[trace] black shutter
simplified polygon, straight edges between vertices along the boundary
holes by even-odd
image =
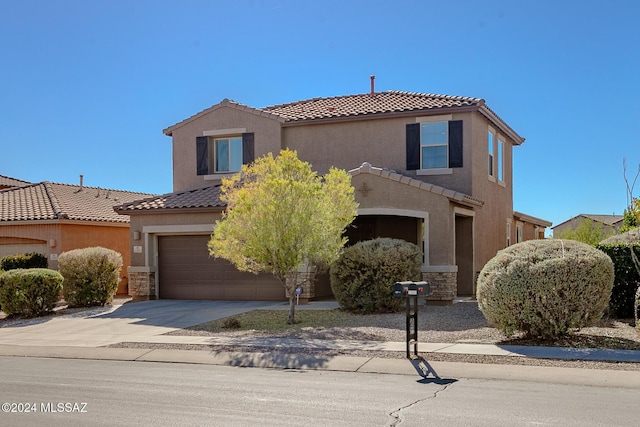
[[[209,174],[208,159],[208,137],[204,136],[196,137],[196,144],[197,166],[197,175],[205,175]]]
[[[406,124],[406,170],[417,170],[421,168],[420,161],[420,123],[415,123],[411,124]]]
[[[462,120],[456,121],[449,121],[449,167],[454,168],[463,167],[463,141]]]
[[[255,159],[254,137],[254,133],[243,133],[242,136],[243,155],[242,164],[248,164],[254,161]]]

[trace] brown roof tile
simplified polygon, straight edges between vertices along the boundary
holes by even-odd
[[[128,223],[130,218],[118,215],[113,209],[114,205],[150,196],[149,194],[107,189],[102,188],[45,182],[0,191],[0,223],[12,221],[48,220],[68,219],[73,220]]]
[[[121,214],[128,214],[140,211],[147,211],[161,209],[205,208],[223,208],[227,205],[220,200],[220,183],[204,187],[166,194],[125,203],[115,207],[116,211]]]
[[[429,94],[398,91],[386,91],[373,94],[362,94],[323,98],[317,98],[266,107],[261,109],[284,118],[288,121],[310,120],[343,117],[351,117],[370,114],[408,112],[413,112],[423,110],[431,110],[468,107],[478,107],[484,105],[484,100],[477,98]]]
[[[5,176],[1,175],[0,176],[0,189],[24,186],[32,183],[25,181]]]

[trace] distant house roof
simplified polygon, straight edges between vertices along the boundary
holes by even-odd
[[[621,225],[623,219],[623,215],[609,215],[587,214],[579,214],[551,228],[554,229],[559,227],[573,220],[582,218],[583,219],[590,219],[597,222],[610,226],[616,226]]]
[[[156,196],[128,202],[114,207],[114,209],[117,213],[126,215],[138,212],[144,212],[160,210],[185,209],[185,208],[200,209],[216,209],[221,210],[227,205],[220,200],[220,182],[203,187]]]
[[[260,108],[250,107],[231,100],[225,99],[219,103],[167,128],[163,132],[170,137],[173,131],[189,122],[221,107],[230,107],[278,120],[285,126],[291,125],[340,120],[349,120],[390,116],[413,115],[426,113],[431,114],[447,113],[463,111],[478,111],[509,136],[518,145],[524,142],[524,138],[519,135],[488,107],[483,99],[479,98],[420,93],[389,90],[391,91],[310,99]]]
[[[25,181],[13,178],[0,175],[0,190],[8,188],[24,186],[32,183]]]
[[[45,182],[41,182],[0,191],[0,224],[15,221],[50,220],[58,220],[62,219],[88,221],[125,223],[129,222],[129,218],[118,215],[113,210],[114,205],[150,196],[149,194],[107,189],[102,188]]]
[[[542,219],[529,215],[516,211],[514,211],[514,217],[519,220],[521,221],[530,223],[535,225],[544,227],[548,227],[552,225],[552,223],[546,220]]]

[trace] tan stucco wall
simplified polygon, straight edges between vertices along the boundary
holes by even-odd
[[[490,123],[486,118],[478,114],[473,116],[471,123],[473,139],[472,154],[473,175],[472,180],[472,196],[484,201],[484,206],[477,210],[475,221],[476,232],[474,272],[479,272],[489,259],[495,256],[497,251],[506,247],[507,220],[513,217],[512,164],[512,153],[513,141],[492,126],[493,130],[496,132],[495,145],[496,150],[498,137],[504,142],[504,179],[502,184],[489,178],[488,159],[488,134]],[[513,237],[511,241],[515,243],[515,224],[512,224],[512,233]],[[497,151],[494,152],[494,167],[497,171]]]
[[[210,233],[213,229],[214,222],[222,217],[219,212],[201,212],[189,213],[183,210],[182,213],[150,214],[135,214],[130,216],[130,221],[131,229],[130,233],[131,239],[131,261],[130,266],[143,266],[147,265],[146,253],[148,250],[147,245],[149,239],[145,238],[145,226],[147,230],[151,227],[165,227],[160,230],[153,231],[152,235],[173,234],[203,234]],[[197,231],[193,231],[193,226],[201,226]],[[140,253],[134,249],[135,245],[140,247]],[[155,263],[152,259],[150,265],[156,267]],[[201,231],[206,228],[210,231]],[[140,238],[135,239],[136,235]]]
[[[466,193],[471,191],[470,177],[471,139],[471,113],[460,113],[451,115],[450,120],[463,120],[463,167],[451,169],[452,174],[440,175],[417,175],[415,171],[406,171],[406,124],[417,123],[417,116],[385,119],[285,127],[283,131],[283,146],[296,150],[300,159],[310,162],[315,170],[322,174],[326,173],[331,166],[347,170],[359,167],[362,163],[367,162],[376,167],[393,170],[399,173],[454,190]]]
[[[202,176],[198,176],[196,172],[196,136],[202,136],[204,131],[243,128],[248,132],[253,132],[255,139],[255,154],[256,158],[271,152],[275,155],[281,150],[280,124],[277,120],[229,107],[223,106],[208,113],[197,119],[186,123],[173,131],[172,144],[173,174],[173,192],[205,185],[208,181]]]
[[[454,265],[453,248],[453,235],[452,230],[453,210],[448,198],[406,184],[370,174],[360,174],[352,177],[352,184],[356,190],[356,199],[360,204],[359,209],[387,208],[400,209],[423,212],[428,212],[429,224],[429,240],[428,244],[429,252],[428,265]],[[369,191],[364,195],[360,190],[365,183]]]

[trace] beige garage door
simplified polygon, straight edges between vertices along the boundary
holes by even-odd
[[[47,248],[46,244],[13,244],[11,245],[0,245],[0,259],[8,255],[13,255],[31,253],[39,253],[45,255],[47,254]]]
[[[199,299],[222,300],[274,300],[281,301],[285,299],[285,294],[283,285],[271,275],[264,274],[256,275],[250,273],[240,272],[231,264],[224,260],[211,258],[208,253],[207,244],[209,235],[198,235],[188,236],[158,236],[159,298],[166,299]]]

